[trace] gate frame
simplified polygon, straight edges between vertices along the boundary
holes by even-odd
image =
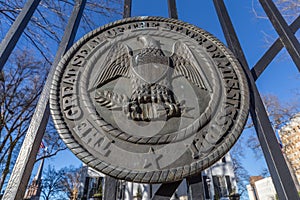
[[[230,49],[241,64],[247,76],[250,89],[250,113],[274,184],[279,199],[293,200],[299,199],[298,193],[292,179],[285,160],[278,144],[276,136],[269,119],[255,82],[283,47],[285,47],[300,72],[300,44],[295,35],[300,26],[300,15],[289,27],[288,25],[272,0],[259,0],[259,1],[277,33],[279,37],[271,46],[256,64],[250,69],[242,49],[223,0],[213,0],[214,5],[229,49]],[[15,165],[5,191],[3,199],[23,199],[30,176],[49,117],[49,92],[52,78],[56,66],[66,51],[70,48],[73,43],[82,15],[85,6],[86,0],[76,0],[74,7],[55,58],[33,116]],[[28,0],[3,40],[0,46],[0,71],[2,69],[41,0]],[[152,198],[154,200],[165,200],[170,198],[182,181],[178,181],[173,183],[163,183]],[[202,186],[202,180],[194,177],[188,177],[186,182],[190,183],[191,195],[190,200],[201,199],[201,191],[197,193],[195,188]],[[170,18],[178,19],[178,15],[175,0],[168,0],[168,9]],[[132,0],[124,0],[124,5],[123,18],[131,17]],[[113,189],[107,185],[106,192]],[[113,199],[113,196],[107,196],[107,200]]]

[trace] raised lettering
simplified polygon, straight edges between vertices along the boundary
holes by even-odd
[[[65,87],[63,87],[62,90],[62,96],[63,98],[67,96],[70,96],[76,93],[74,91],[73,88],[74,87],[67,86]]]
[[[89,132],[92,127],[90,123],[85,119],[76,126],[73,129],[79,137],[83,137],[84,136]]]
[[[67,96],[61,100],[63,101],[62,106],[64,111],[75,105],[73,102],[74,102],[75,98],[71,96]]]
[[[239,83],[237,79],[226,79],[225,84],[226,87],[235,89],[239,89]]]
[[[67,119],[71,120],[75,120],[80,118],[82,112],[80,108],[77,106],[73,106],[71,107],[67,110],[64,112],[66,116]]]
[[[228,88],[227,93],[227,98],[237,100],[241,99],[240,98],[240,94],[239,90],[231,89],[230,91]]]
[[[71,65],[78,67],[82,66],[83,62],[84,64],[85,59],[88,54],[88,50],[87,49],[83,49],[78,53],[77,53],[71,61]]]
[[[86,143],[90,146],[92,147],[98,152],[104,156],[108,156],[111,151],[109,148],[110,144],[111,146],[111,141],[106,137],[97,131],[90,122],[86,119],[81,122],[75,127],[73,129],[78,136]]]
[[[94,141],[96,142],[92,145],[96,148],[94,149],[99,151],[97,152],[100,152],[102,155],[107,156],[108,156],[111,151],[109,149],[110,144],[111,146],[111,141],[106,137],[101,137],[98,139]]]

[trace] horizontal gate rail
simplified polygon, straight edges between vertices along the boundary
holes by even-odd
[[[298,69],[300,72],[300,44],[295,35],[293,34],[288,25],[282,16],[272,0],[259,0],[262,6],[273,25],[273,26],[277,32],[286,48],[292,58]]]
[[[268,50],[254,66],[251,70],[252,75],[255,81],[256,81],[263,72],[275,57],[284,46],[283,45],[280,38],[278,38],[271,46]],[[298,16],[296,20],[289,26],[293,34],[295,34],[298,30],[300,27],[300,16]]]

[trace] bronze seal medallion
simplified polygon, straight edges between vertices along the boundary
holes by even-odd
[[[51,113],[59,134],[66,144],[83,162],[96,169],[115,178],[138,182],[151,183],[172,182],[200,172],[224,156],[236,141],[241,133],[248,115],[249,103],[249,93],[246,78],[240,65],[229,50],[219,41],[209,33],[192,25],[177,20],[157,17],[135,17],[121,20],[104,26],[86,35],[75,44],[66,54],[57,67],[51,88],[50,101]]]

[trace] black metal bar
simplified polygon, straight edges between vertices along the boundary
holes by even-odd
[[[288,25],[282,16],[272,0],[259,0],[264,10],[269,18],[282,41],[293,60],[297,67],[300,72],[300,44],[296,37],[292,32],[288,26]]]
[[[203,181],[201,173],[200,174],[194,175],[190,177],[186,178],[189,189],[190,200],[205,200],[204,189]]]
[[[124,0],[124,5],[123,18],[127,18],[131,17],[131,12],[132,4],[132,0]]]
[[[5,37],[2,41],[0,47],[0,71],[2,70],[6,62],[15,46],[24,30],[33,14],[40,2],[40,0],[28,0],[24,6],[22,10],[9,30]]]
[[[114,178],[109,176],[105,176],[104,186],[104,190],[103,199],[108,200],[116,200],[117,198],[116,191],[117,193],[117,179]]]
[[[283,47],[283,45],[279,37],[272,45],[268,50],[254,66],[251,70],[252,75],[254,79],[255,80],[259,79],[258,78],[279,52]],[[300,16],[298,16],[296,20],[289,26],[293,34],[297,32],[297,31],[300,27]]]
[[[239,61],[244,68],[249,66],[248,65],[246,59],[243,53],[241,52],[240,52],[242,48],[241,47],[239,41],[236,39],[237,37],[234,30],[233,26],[231,23],[230,18],[228,14],[227,10],[224,4],[223,0],[217,1],[218,0],[214,0],[214,5],[218,15],[220,23],[222,27],[225,38],[227,42],[227,44],[230,50],[234,52],[233,53]],[[235,34],[234,36],[230,35],[232,34]]]
[[[169,200],[172,196],[182,181],[183,180],[171,183],[167,183],[161,184],[161,185],[154,195],[152,199],[153,200]],[[178,17],[176,5],[176,1],[174,0],[168,0],[168,9],[169,17],[171,18],[178,19]]]
[[[180,181],[169,183],[165,183],[161,184],[161,185],[156,192],[153,197],[152,200],[170,200],[170,199],[180,184],[181,184],[182,180]]]
[[[278,195],[279,199],[284,200],[290,200],[299,199],[299,197],[291,176],[283,156],[273,129],[271,125],[267,114],[254,80],[249,69],[248,65],[229,16],[226,8],[224,4],[223,0],[214,0],[214,4],[226,39],[228,45],[242,65],[243,68],[248,78],[250,89],[250,111],[251,115],[263,152],[265,156],[268,167],[276,190]]]
[[[178,15],[176,5],[176,0],[168,0],[168,9],[169,17],[171,18],[178,19]]]
[[[49,116],[49,95],[50,87],[55,70],[55,68],[60,60],[73,42],[82,14],[85,4],[86,0],[77,0],[65,31],[54,61],[52,65],[49,73],[44,87],[33,116],[27,132],[19,154],[15,165],[6,188],[4,195],[2,199],[16,200],[23,199],[26,188],[36,157],[39,148],[45,129]]]

